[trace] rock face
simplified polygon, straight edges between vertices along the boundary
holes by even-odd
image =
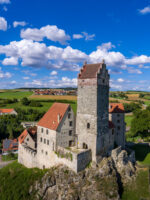
[[[122,151],[116,156],[118,157],[113,156],[108,158],[104,158],[98,165],[93,163],[83,171],[77,174],[70,170],[64,166],[59,166],[55,168],[51,168],[43,177],[42,180],[37,181],[34,185],[30,187],[29,193],[35,192],[36,194],[34,199],[37,200],[43,199],[44,200],[110,200],[108,199],[115,200],[119,200],[121,196],[123,189],[123,184],[133,178],[135,173],[135,168],[129,159],[126,151]]]

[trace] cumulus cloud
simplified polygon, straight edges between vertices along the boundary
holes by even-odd
[[[57,75],[58,74],[57,71],[53,71],[49,74],[51,75],[54,76],[52,75]]]
[[[132,67],[128,67],[128,69],[127,67],[128,73],[135,74],[142,74],[142,71],[138,69],[136,69]]]
[[[140,14],[144,15],[150,13],[150,6],[146,6],[148,7],[143,7],[145,8],[141,9],[138,10]]]
[[[82,34],[73,34],[73,39],[80,39],[84,37]]]
[[[0,30],[5,31],[7,30],[7,22],[4,17],[0,17]]]
[[[0,4],[9,4],[10,2],[10,0],[0,0]]]
[[[66,34],[64,30],[60,29],[56,26],[52,25],[48,25],[39,29],[35,28],[29,28],[21,31],[21,38],[26,39],[34,40],[35,41],[43,41],[44,38],[48,38],[46,39],[56,42],[60,42],[62,44],[66,44],[67,41],[70,40],[70,36]]]
[[[3,72],[1,66],[0,68],[0,78],[11,78],[12,76],[13,75],[9,72]]]
[[[122,83],[122,82],[126,81],[124,79],[120,78],[118,78],[117,81],[118,82]]]
[[[83,32],[79,34],[73,34],[73,39],[79,39],[83,38],[88,41],[89,40],[94,40],[95,34],[88,34],[87,32]]]
[[[8,57],[10,58],[5,58],[2,62],[3,65],[18,65],[18,58],[14,57]]]
[[[31,79],[28,77],[23,77],[24,81],[25,80]]]
[[[16,28],[18,26],[26,26],[28,24],[24,21],[14,21],[13,23],[13,27]]]

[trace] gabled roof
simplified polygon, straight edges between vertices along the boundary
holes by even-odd
[[[33,140],[35,140],[36,135],[37,131],[37,127],[36,126],[34,127],[30,127],[29,129],[25,129],[22,133],[18,138],[19,143],[22,144],[23,143],[25,139],[28,134],[32,137]]]
[[[102,67],[103,63],[99,63],[95,64],[85,64],[82,69],[81,69],[79,74],[78,75],[78,79],[85,79],[96,78],[97,74]]]
[[[27,132],[26,128],[18,138],[19,143],[22,144],[24,140],[28,134],[28,130]]]
[[[65,114],[67,110],[70,105],[69,104],[59,103],[54,103],[48,111],[42,118],[38,123],[37,125],[43,127],[53,130],[56,130],[58,127]],[[59,116],[59,121],[58,119]]]
[[[10,113],[14,111],[14,109],[0,109],[0,113]]]
[[[125,113],[124,107],[122,103],[110,103],[109,108],[109,113]]]

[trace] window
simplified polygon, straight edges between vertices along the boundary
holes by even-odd
[[[70,121],[69,124],[69,126],[72,126],[72,121]]]
[[[43,133],[43,128],[41,128],[41,133]]]
[[[47,140],[47,145],[49,145],[49,140]]]
[[[117,114],[117,117],[120,117],[120,114]]]
[[[114,129],[112,129],[112,135],[114,135]]]
[[[120,123],[120,120],[117,120],[117,123]]]
[[[29,141],[29,138],[27,138],[27,141]]]
[[[45,154],[47,155],[48,154],[46,150]]]
[[[40,151],[43,153],[43,150]]]
[[[120,126],[118,126],[118,130],[120,130]]]
[[[49,132],[47,128],[46,132],[47,136]]]
[[[87,129],[90,129],[90,123],[87,123]]]
[[[40,139],[40,142],[42,142],[42,136]]]
[[[71,118],[71,114],[69,112],[68,117],[69,120]]]
[[[71,111],[71,108],[70,105],[68,111]]]
[[[105,83],[105,80],[103,78],[102,82]]]
[[[72,147],[74,143],[72,140],[70,141],[69,142],[69,147]]]
[[[44,139],[44,144],[46,144],[46,139]]]
[[[69,136],[72,136],[72,130],[69,130]]]

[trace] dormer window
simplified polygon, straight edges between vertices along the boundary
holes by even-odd
[[[87,129],[90,129],[90,123],[87,123]]]

